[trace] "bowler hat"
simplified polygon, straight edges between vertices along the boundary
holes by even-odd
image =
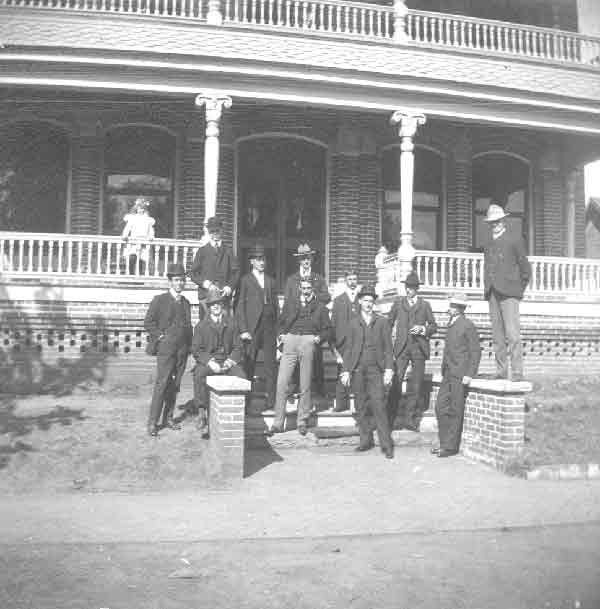
[[[377,294],[374,287],[372,286],[367,286],[368,285],[361,287],[361,288],[358,294],[358,299],[362,298],[364,296],[371,296],[375,299],[377,299]]]
[[[494,222],[504,218],[508,216],[509,214],[503,207],[497,204],[491,203],[487,210],[486,216],[484,220],[486,222]]]
[[[222,302],[225,298],[223,292],[219,289],[209,290],[206,300],[206,305],[209,306],[216,303]]]
[[[449,302],[450,306],[451,305],[461,306],[466,308],[469,304],[467,295],[463,292],[455,292],[450,295]]]
[[[248,254],[248,258],[250,259],[260,257],[264,257],[265,255],[265,249],[263,245],[261,244],[257,244],[255,245],[249,249]]]
[[[173,263],[168,266],[167,270],[166,275],[169,279],[176,276],[180,276],[184,277],[186,274],[185,270],[182,264],[178,263]]]
[[[416,287],[418,288],[421,282],[420,281],[418,275],[414,272],[410,272],[407,276],[403,281],[404,284],[405,282],[406,287]]]
[[[299,245],[298,244],[297,253],[294,254],[294,256],[299,257],[317,254],[315,249],[314,251],[308,243],[304,243]]]
[[[223,223],[221,219],[215,216],[208,218],[205,225],[206,225],[206,230],[210,232],[214,230],[221,229],[223,228]]]

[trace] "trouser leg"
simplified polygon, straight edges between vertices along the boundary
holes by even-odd
[[[520,321],[519,300],[515,298],[505,298],[500,301],[500,306],[502,314],[508,347],[508,351],[510,360],[511,376],[522,376],[523,372],[523,358],[520,329]]]
[[[496,365],[496,373],[505,378],[508,376],[508,368],[505,323],[498,296],[493,289],[490,294],[489,303],[489,310]]]
[[[359,365],[352,375],[352,391],[355,397],[355,406],[357,423],[359,430],[360,442],[360,446],[365,447],[373,444],[373,437],[372,428],[368,419],[367,402],[367,370]]]
[[[369,366],[366,376],[367,394],[373,415],[381,449],[385,451],[392,449],[392,441],[389,421],[384,398],[385,392],[383,382],[383,375],[377,366]]]
[[[298,403],[298,424],[306,424],[308,420],[312,406],[312,393],[311,389],[312,371],[315,350],[320,350],[320,347],[316,346],[311,335],[304,335],[300,337],[300,352],[299,356],[300,378],[300,395]]]
[[[321,346],[317,346],[313,349],[312,374],[312,378],[314,378],[315,390],[318,394],[324,396],[325,394],[325,386],[324,369],[323,354]]]
[[[402,391],[404,379],[410,360],[408,357],[400,356],[395,363],[395,386],[390,393],[392,397],[390,408],[390,423],[393,425],[399,413],[403,426],[407,423],[406,410],[406,406],[402,412],[399,412],[400,404],[402,397]]]
[[[270,409],[274,406],[276,391],[276,333],[275,322],[271,319],[261,319],[262,344],[264,365],[265,388],[267,395],[267,405]]]
[[[464,415],[464,407],[465,403],[466,389],[462,382],[462,379],[445,377],[442,381],[436,403],[436,416],[438,420],[438,432],[440,444],[440,450],[452,452],[458,452],[460,445]]]
[[[176,363],[176,354],[158,354],[157,358],[156,377],[153,389],[148,422],[149,427],[157,426],[160,415],[162,411],[166,393],[172,381],[172,377]]]
[[[420,409],[420,403],[422,396],[424,380],[425,366],[425,360],[418,358],[412,360],[412,374],[411,378],[412,386],[412,392],[410,395],[406,405],[406,422],[412,426],[416,426],[419,424],[421,412]]]
[[[277,382],[275,408],[274,427],[280,429],[284,429],[286,408],[289,387],[298,359],[298,351],[297,336],[287,334],[284,339],[282,356],[280,361]]]

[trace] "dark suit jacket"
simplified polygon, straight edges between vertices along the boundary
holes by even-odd
[[[314,335],[318,335],[321,339],[321,343],[331,339],[331,330],[329,312],[324,304],[313,298],[308,305],[311,309],[312,329]],[[285,300],[279,319],[279,334],[288,334],[300,311],[300,299],[297,297],[292,300]]]
[[[210,242],[199,248],[189,271],[190,278],[198,285],[198,295],[199,299],[205,299],[207,295],[207,290],[201,286],[207,280],[215,283],[220,289],[228,285],[233,292],[236,288],[239,280],[239,264],[231,249],[223,243],[218,254]]]
[[[347,343],[347,336],[349,332],[350,324],[351,319],[359,313],[359,306],[357,298],[353,303],[350,299],[349,294],[345,291],[333,299],[331,318],[331,322],[335,339],[335,346],[341,355]]]
[[[344,370],[353,373],[359,364],[361,354],[365,340],[365,333],[366,327],[361,314],[351,320],[348,338],[349,343],[344,355]],[[389,326],[385,318],[373,313],[375,320],[373,323],[373,328],[376,334],[376,359],[378,367],[382,373],[387,369],[393,369],[392,348]]]
[[[491,239],[484,252],[484,298],[489,301],[492,288],[503,296],[521,299],[524,291],[529,281],[531,273],[531,267],[526,255],[525,246],[521,236],[513,235],[508,229],[497,239]]]
[[[264,291],[260,286],[257,279],[253,273],[248,273],[242,277],[239,287],[237,301],[236,316],[240,334],[247,331],[254,336],[259,321],[264,307],[265,297],[267,302],[272,304],[275,315],[274,320],[277,320],[278,306],[278,299],[275,287],[275,282],[273,278],[265,274],[264,279]]]
[[[393,345],[394,358],[397,358],[404,353],[427,360],[430,356],[429,338],[437,332],[438,328],[429,303],[421,297],[417,297],[417,301],[414,307],[410,308],[406,296],[396,298],[394,302],[388,318],[390,329],[395,339]],[[425,326],[425,336],[419,335],[409,335],[409,329],[416,324]]]
[[[154,296],[147,311],[144,322],[144,327],[150,336],[150,341],[159,341],[159,353],[172,353],[182,348],[189,349],[192,337],[191,310],[189,301],[183,296],[181,297],[186,317],[185,326],[182,332],[173,325],[176,314],[176,302],[171,293],[167,292]]]
[[[192,345],[192,355],[197,362],[207,365],[208,361],[213,358],[218,348],[219,342],[219,329],[209,315],[195,326]],[[221,330],[222,334],[222,342],[226,356],[238,364],[241,359],[241,354],[239,334],[235,320],[227,315],[223,315],[223,322]]]
[[[315,272],[312,272],[310,278],[313,288],[314,293],[317,299],[324,304],[328,304],[331,299],[328,286],[323,276]],[[284,302],[296,299],[300,296],[300,285],[301,277],[299,271],[287,277],[284,293]]]
[[[479,335],[475,326],[472,321],[461,315],[456,320],[448,329],[446,337],[441,370],[443,375],[457,378],[461,378],[465,376],[474,377],[476,376],[481,357],[481,349]]]

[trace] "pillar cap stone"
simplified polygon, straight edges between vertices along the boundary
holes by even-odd
[[[248,393],[251,389],[251,382],[248,380],[233,376],[209,375],[206,380],[208,387],[219,393]]]

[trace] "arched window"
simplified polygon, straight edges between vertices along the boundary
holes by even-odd
[[[103,216],[103,234],[119,234],[123,228],[123,219],[137,197],[142,196],[151,201],[149,213],[156,220],[155,233],[157,237],[169,238],[173,236],[174,213],[173,194],[175,149],[176,145],[174,136],[162,130],[149,127],[135,126],[125,126],[109,131],[106,138],[105,153],[105,182]]]
[[[484,248],[489,238],[489,230],[484,220],[488,206],[491,202],[495,202],[511,213],[507,221],[514,231],[521,233],[527,244],[530,173],[530,167],[525,161],[505,153],[491,153],[476,157],[473,161],[473,247],[477,252]]]
[[[19,123],[0,129],[2,144],[0,148],[0,225],[3,230],[27,232],[64,232],[66,228],[66,215],[68,180],[68,169],[70,144],[67,136],[60,128],[44,123]]]
[[[443,158],[437,153],[428,149],[417,147],[415,153],[413,199],[413,245],[415,249],[438,250],[442,248],[441,221],[441,212],[443,197],[443,179],[444,165]],[[390,251],[398,248],[401,229],[400,148],[394,147],[385,151],[383,161],[383,183],[384,195],[382,215],[382,241]]]

